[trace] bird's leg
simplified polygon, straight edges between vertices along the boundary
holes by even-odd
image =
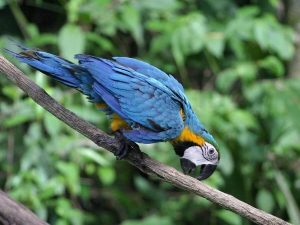
[[[117,140],[121,143],[121,146],[115,153],[116,158],[119,160],[123,159],[131,149],[138,149],[139,151],[139,146],[134,142],[131,141],[125,138],[120,130],[116,130],[118,131],[113,132],[113,134]]]

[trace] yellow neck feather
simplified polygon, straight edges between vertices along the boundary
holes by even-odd
[[[186,126],[182,131],[180,135],[176,138],[172,140],[173,143],[180,142],[191,142],[195,143],[199,145],[203,145],[205,142],[205,141],[201,136],[197,135],[194,133]]]

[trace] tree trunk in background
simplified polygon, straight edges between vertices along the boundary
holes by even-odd
[[[289,23],[290,24],[294,27],[296,34],[296,45],[295,54],[293,60],[290,62],[289,67],[289,77],[300,77],[300,0],[289,0],[287,4],[285,5],[288,7],[287,10],[288,15],[287,15]]]

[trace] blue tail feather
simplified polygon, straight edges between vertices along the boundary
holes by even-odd
[[[17,53],[7,50],[8,54],[9,53],[20,61],[25,63],[49,76],[50,76],[66,85],[71,87],[78,88],[81,82],[73,73],[77,70],[72,70],[72,63],[59,57],[49,53],[27,49],[19,53]]]
[[[49,76],[66,85],[77,89],[87,96],[90,101],[99,103],[103,102],[102,98],[93,90],[92,86],[94,82],[94,78],[90,74],[84,67],[75,64],[57,56],[46,52],[35,50],[30,49],[22,46],[17,46],[24,51],[17,53],[7,49],[5,49],[9,54],[16,58],[20,61],[27,64],[36,69]]]

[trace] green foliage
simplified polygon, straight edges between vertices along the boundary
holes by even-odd
[[[84,33],[79,27],[72,24],[65,24],[61,29],[58,36],[58,45],[63,57],[69,60],[74,60],[74,55],[84,50],[85,41],[85,37]]]
[[[151,225],[155,224],[164,225],[172,225],[172,221],[167,217],[151,216],[148,217],[142,220],[129,220],[121,224],[122,225]]]
[[[161,0],[142,1],[136,0],[117,1],[113,0],[29,1],[0,1],[0,17],[5,23],[0,23],[0,48],[14,49],[13,41],[55,53],[72,61],[75,53],[86,53],[104,57],[119,55],[141,58],[172,74],[183,83],[194,109],[210,132],[215,136],[220,146],[221,162],[218,171],[205,182],[242,200],[295,224],[299,224],[300,182],[299,164],[300,146],[300,106],[300,80],[289,78],[288,66],[294,55],[294,32],[284,18],[278,18],[277,13],[283,3],[279,0],[258,1],[210,0],[197,1]],[[52,224],[63,225],[102,224],[143,225],[196,224],[250,224],[246,220],[203,199],[181,191],[171,186],[144,175],[123,161],[116,161],[110,153],[103,151],[46,112],[0,75],[0,185],[15,198],[29,207],[42,218]],[[51,81],[41,73],[33,71],[26,66],[18,64],[20,68],[51,95],[69,109],[104,130],[109,132],[107,118],[77,92]],[[179,169],[178,157],[174,154],[169,144],[159,143],[140,147],[153,158]]]

